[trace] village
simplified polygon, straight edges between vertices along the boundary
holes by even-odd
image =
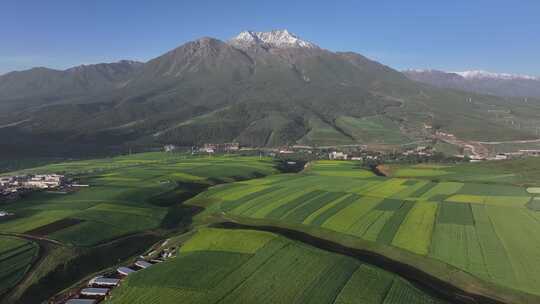
[[[31,192],[38,191],[54,191],[58,193],[68,193],[80,187],[86,187],[89,185],[83,185],[74,183],[63,175],[57,174],[28,174],[26,175],[0,176],[0,202],[7,202],[17,200],[22,196]],[[0,217],[6,217],[14,215],[4,211],[0,211]]]
[[[232,154],[236,153],[243,154],[251,154],[264,156],[286,158],[286,157],[313,160],[327,159],[332,160],[348,160],[368,162],[376,161],[397,162],[419,162],[447,160],[457,162],[476,162],[490,160],[504,160],[535,156],[540,156],[540,149],[522,149],[512,152],[500,152],[496,153],[490,152],[486,146],[490,142],[475,142],[459,140],[453,134],[437,131],[432,139],[421,141],[422,143],[413,145],[391,146],[380,145],[375,147],[363,144],[336,146],[319,146],[297,145],[268,148],[241,146],[238,142],[224,143],[205,143],[199,146],[191,146],[191,154],[195,155]],[[458,147],[462,152],[451,155],[445,154],[435,148],[435,141],[447,143]],[[182,147],[169,144],[163,147],[164,152],[176,152],[183,151]]]
[[[6,197],[16,195],[29,190],[42,189],[54,189],[59,188],[66,185],[66,180],[63,175],[55,174],[38,174],[34,175],[26,175],[8,176],[4,176],[0,177],[0,196]]]

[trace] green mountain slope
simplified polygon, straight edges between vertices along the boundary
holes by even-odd
[[[424,123],[454,134],[461,138],[486,140],[525,139],[534,137],[539,123],[540,104],[435,88],[409,80],[402,73],[354,53],[332,52],[310,44],[282,44],[281,40],[262,42],[258,40],[246,41],[236,38],[228,42],[210,38],[204,38],[185,44],[144,64],[128,64],[129,68],[106,65],[84,66],[64,71],[37,69],[0,76],[0,135],[9,140],[0,144],[2,151],[24,151],[33,146],[36,138],[44,141],[51,153],[111,150],[142,146],[157,146],[167,143],[190,145],[206,142],[240,141],[243,145],[260,146],[273,146],[298,143],[321,145],[360,143],[385,143],[394,144],[427,136]],[[284,41],[302,41],[286,32],[269,32]],[[33,148],[32,153],[50,153]],[[375,126],[369,119],[376,119]],[[79,76],[66,76],[75,73]]]

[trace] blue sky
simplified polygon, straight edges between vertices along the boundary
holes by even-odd
[[[0,12],[0,73],[40,66],[63,69],[75,65],[131,59],[144,61],[157,56],[190,40],[205,36],[227,39],[246,29],[261,31],[286,28],[305,39],[331,50],[358,52],[397,69],[416,68],[434,68],[446,70],[482,69],[490,71],[527,74],[540,76],[540,0],[509,0],[395,1],[280,1],[246,1],[242,0],[212,1],[77,0],[2,0]]]

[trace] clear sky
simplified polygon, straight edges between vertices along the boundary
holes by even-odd
[[[416,68],[432,68],[451,70],[481,69],[496,72],[507,72],[540,76],[540,0],[433,0],[323,1],[309,0],[301,1],[193,0],[160,1],[132,0],[2,0],[0,7],[0,73],[40,66],[63,69],[74,65],[130,59],[146,61],[186,42],[204,36],[227,39],[246,29],[261,31],[284,28],[327,49],[358,52],[397,69]]]

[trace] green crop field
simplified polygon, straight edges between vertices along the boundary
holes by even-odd
[[[4,293],[9,289],[16,285],[29,269],[32,263],[37,257],[39,249],[37,245],[33,242],[19,238],[4,236],[0,236],[0,294]]]
[[[28,302],[43,300],[39,295],[50,296],[92,272],[101,270],[92,265],[112,265],[119,262],[118,257],[127,258],[126,253],[136,254],[145,249],[151,239],[158,239],[191,223],[192,207],[184,207],[181,203],[212,185],[270,175],[278,172],[272,159],[255,157],[227,156],[200,157],[176,153],[145,153],[102,159],[57,163],[7,174],[34,173],[57,173],[64,174],[89,187],[81,187],[72,192],[39,191],[31,193],[18,200],[3,204],[2,209],[15,215],[0,220],[0,233],[7,235],[26,235],[47,239],[53,248],[45,258],[46,263],[41,263],[22,287],[8,297],[13,303],[21,295],[31,298]],[[17,260],[1,260],[4,271],[0,275],[0,291],[15,284],[27,271],[28,261],[23,259],[31,252],[27,251]],[[121,248],[114,247],[131,237],[140,238],[143,242]],[[115,252],[109,252],[110,260],[101,252],[110,246]],[[32,284],[41,288],[32,290]],[[98,261],[91,260],[97,254]],[[58,280],[47,284],[46,280]]]
[[[181,247],[177,257],[131,275],[113,292],[107,303],[113,304],[120,303],[144,304],[159,303],[326,303],[370,303],[374,304],[395,303],[428,303],[433,304],[446,303],[431,297],[396,275],[347,257],[317,249],[272,233],[246,230],[232,230],[203,228]]]
[[[540,295],[540,218],[534,193],[518,183],[533,184],[532,180],[521,177],[504,184],[499,179],[499,184],[491,183],[494,169],[486,165],[484,170],[473,177],[472,172],[461,180],[454,178],[439,182],[431,180],[447,172],[465,172],[464,165],[454,167],[447,165],[428,165],[405,167],[406,176],[415,175],[416,179],[400,177],[400,168],[395,168],[396,177],[378,177],[362,169],[354,162],[320,161],[310,165],[304,173],[293,175],[280,175],[258,180],[256,184],[240,182],[223,189],[213,189],[204,195],[190,200],[191,204],[208,207],[207,211],[198,217],[201,222],[215,217],[253,224],[279,226],[323,235],[329,231],[332,241],[342,241],[339,235],[366,241],[379,252],[401,258],[407,255],[407,262],[420,265],[425,261],[436,261],[433,272],[446,274],[448,280],[457,284],[468,285],[454,278],[452,273],[459,271],[504,292]],[[481,183],[481,177],[486,174],[488,183]],[[422,177],[430,177],[428,182]],[[510,170],[504,167],[500,171]]]
[[[422,178],[452,181],[453,180],[459,181],[504,184],[510,184],[522,186],[540,186],[540,158],[524,158],[526,159],[483,162],[477,163],[467,163],[455,165],[422,164],[416,165],[385,165],[383,170],[393,177],[414,178]]]
[[[53,164],[25,171],[26,172],[52,172],[73,175],[81,183],[90,185],[75,192],[66,194],[43,192],[35,193],[6,207],[7,211],[16,214],[16,218],[0,222],[0,232],[11,233],[32,233],[37,230],[40,234],[59,241],[79,246],[92,246],[104,241],[143,231],[159,228],[172,206],[178,203],[178,198],[190,190],[186,183],[208,184],[276,173],[272,161],[246,157],[188,157],[182,154],[147,153],[113,158]],[[71,220],[73,225],[56,229],[66,219]]]
[[[206,303],[210,302],[245,303],[351,303],[361,299],[363,303],[436,303],[438,302],[396,275],[346,257],[317,249],[272,233],[200,227],[209,224],[226,221],[255,226],[269,226],[299,231],[352,248],[366,250],[405,263],[468,292],[482,294],[510,303],[540,303],[540,201],[537,189],[540,185],[540,162],[534,159],[473,164],[428,164],[385,167],[390,177],[377,176],[364,168],[357,161],[318,161],[309,164],[303,172],[295,174],[277,174],[273,160],[235,156],[197,157],[171,153],[147,153],[104,159],[53,164],[24,171],[64,173],[89,186],[72,193],[37,192],[4,207],[17,216],[0,221],[0,234],[29,234],[58,241],[68,248],[90,248],[142,232],[162,233],[180,222],[184,216],[177,203],[188,198],[186,208],[201,207],[206,209],[194,218],[192,225],[199,231],[180,250],[177,257],[131,276],[114,292],[110,303]]]

